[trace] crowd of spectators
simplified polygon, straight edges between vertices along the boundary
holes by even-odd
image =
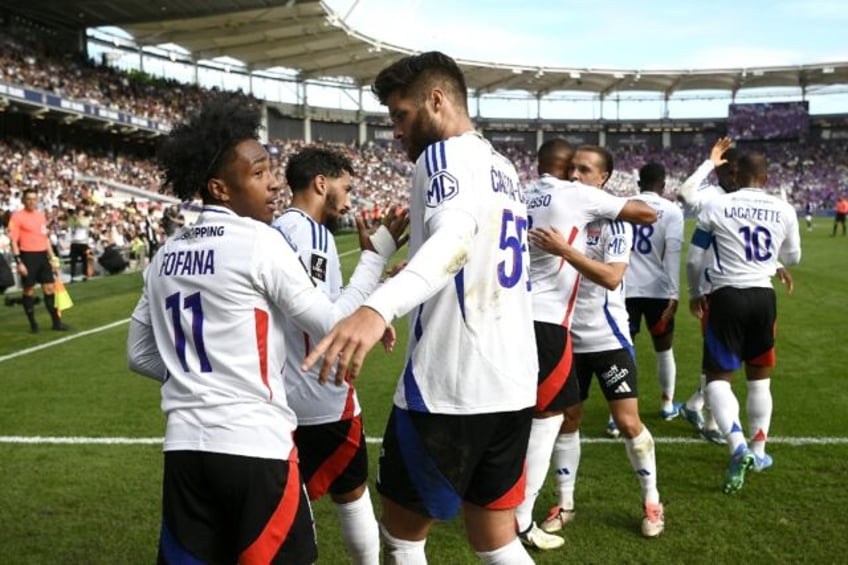
[[[133,198],[109,188],[112,183],[118,182],[150,190],[159,184],[153,163],[146,160],[123,157],[112,158],[94,155],[78,150],[46,150],[21,139],[0,140],[0,234],[4,233],[11,214],[22,207],[22,190],[35,187],[48,220],[49,236],[59,256],[65,259],[69,256],[74,218],[82,216],[87,218],[93,272],[103,272],[102,268],[97,261],[110,246],[114,246],[135,264],[143,264],[149,244],[157,242],[165,237],[160,220],[162,204],[155,199]],[[0,253],[9,254],[8,240],[4,236],[0,241]],[[99,179],[92,181],[80,180],[89,177]]]
[[[48,218],[51,238],[60,256],[66,256],[71,236],[69,226],[74,216],[84,214],[90,221],[90,247],[97,258],[110,246],[118,246],[128,258],[143,266],[146,253],[185,220],[179,207],[163,206],[153,193],[159,193],[161,182],[154,163],[149,159],[91,152],[72,147],[54,146],[47,149],[27,139],[0,139],[0,236],[10,213],[21,207],[21,190],[36,187]],[[178,120],[216,92],[172,81],[122,72],[81,59],[78,55],[50,55],[46,46],[35,47],[0,32],[0,80],[26,86],[166,122]],[[763,150],[769,163],[769,190],[787,196],[799,211],[809,202],[814,210],[829,210],[840,196],[848,192],[848,140],[816,142],[784,141],[742,142],[742,147]],[[413,167],[397,143],[370,143],[363,144],[321,143],[350,157],[356,170],[353,200],[357,212],[370,222],[394,205],[406,206]],[[638,169],[651,160],[667,167],[666,197],[673,201],[681,184],[708,155],[708,147],[666,148],[662,149],[623,145],[612,149],[616,168],[605,189],[621,196],[636,194]],[[306,145],[304,141],[274,139],[269,145],[273,168],[283,187],[281,209],[290,201],[283,173],[288,157]],[[537,178],[535,150],[514,144],[498,147],[516,166],[523,183]],[[151,193],[151,198],[131,198],[115,188],[119,182]],[[0,237],[0,253],[6,252],[3,241]],[[252,98],[237,92],[248,103]]]
[[[810,122],[807,102],[789,102],[730,104],[728,118],[728,135],[735,139],[744,140],[763,140],[796,139],[805,137],[808,133],[810,126]]]
[[[61,253],[63,240],[68,232],[68,215],[83,209],[92,219],[92,249],[100,249],[113,242],[125,247],[138,236],[145,240],[142,220],[149,215],[156,224],[159,238],[167,237],[165,228],[174,224],[163,217],[164,206],[152,195],[160,190],[160,178],[152,160],[125,156],[99,155],[81,150],[57,147],[47,150],[22,139],[0,140],[0,213],[5,217],[20,207],[20,193],[25,187],[37,188],[50,220],[51,231]],[[782,193],[801,211],[810,200],[814,210],[829,210],[840,194],[848,193],[848,141],[833,141],[817,144],[774,142],[748,146],[765,152],[770,166],[769,190]],[[356,170],[353,200],[359,212],[369,220],[395,205],[405,206],[412,166],[397,145],[368,143],[363,146],[323,143],[349,156]],[[679,186],[707,156],[704,148],[652,150],[628,147],[614,152],[615,170],[606,188],[615,195],[635,195],[638,170],[647,161],[656,161],[666,166],[668,172],[666,197],[674,201]],[[273,169],[283,186],[281,208],[287,205],[290,198],[283,172],[289,156],[306,145],[302,140],[272,140]],[[514,146],[500,148],[515,163],[522,181],[527,182],[537,177],[535,152]],[[117,182],[151,192],[151,198],[130,198],[114,188]]]
[[[199,107],[203,100],[218,89],[211,90],[169,79],[152,77],[143,73],[127,73],[103,64],[97,64],[76,54],[66,53],[59,55],[48,54],[46,45],[31,45],[0,32],[0,81],[29,87],[82,102],[95,104],[117,111],[121,111],[167,124],[175,123]],[[254,98],[239,92],[230,95],[243,97],[246,102],[257,102]]]

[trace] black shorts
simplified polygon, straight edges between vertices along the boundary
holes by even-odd
[[[394,406],[384,436],[377,476],[377,488],[380,494],[409,510],[424,516],[447,521],[456,515],[463,501],[494,510],[515,508],[523,501],[525,484],[525,460],[533,412],[533,407],[511,412],[463,415],[448,415],[408,411]]]
[[[193,451],[167,451],[165,455],[163,490],[163,511],[158,560],[159,564],[198,563],[250,563],[309,564],[317,561],[317,547],[311,509],[303,487],[298,466],[289,461]]]
[[[551,411],[561,411],[567,407],[579,403],[579,387],[573,375],[573,364],[572,343],[568,329],[558,324],[534,321],[539,369],[538,378],[536,412]]]
[[[298,427],[294,435],[300,458],[299,465],[310,500],[315,500],[329,493],[336,495],[347,494],[367,482],[368,462],[365,437],[360,414],[354,418],[330,423]]]
[[[575,370],[580,389],[581,401],[585,401],[589,395],[589,390],[593,376],[597,374],[600,387],[607,401],[638,397],[637,382],[637,368],[633,356],[626,348],[614,350],[575,354]]]
[[[20,251],[20,258],[27,270],[27,275],[21,279],[21,285],[25,288],[32,287],[38,284],[52,284],[54,281],[54,274],[46,251],[38,252],[28,252]]]
[[[668,307],[669,299],[637,297],[639,298],[627,298],[625,302],[629,318],[629,323],[630,335],[635,336],[640,330],[641,320],[644,315],[647,327],[652,337],[658,338],[673,333],[674,329],[674,317],[666,322],[661,319],[663,311]]]
[[[835,223],[840,223],[845,224],[846,220],[846,214],[837,212],[836,214],[835,212]]]
[[[712,292],[709,299],[709,312],[704,341],[704,367],[709,372],[723,372],[734,371],[740,368],[743,361],[751,366],[771,367],[775,365],[776,298],[772,288],[739,288],[725,287]]]

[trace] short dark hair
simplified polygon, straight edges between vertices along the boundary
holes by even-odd
[[[380,71],[372,86],[372,91],[377,97],[381,104],[386,105],[389,97],[396,93],[404,97],[414,94],[425,94],[434,84],[439,83],[443,86],[467,108],[467,88],[464,75],[454,59],[438,51],[433,51],[402,58]]]
[[[763,180],[767,179],[767,161],[764,154],[760,152],[754,151],[740,155],[737,161],[738,168],[737,171],[737,184],[739,187],[752,186],[759,186]]]
[[[232,157],[232,152],[236,145],[248,139],[257,139],[261,121],[259,109],[239,99],[219,96],[204,104],[201,110],[182,123],[175,126],[159,146],[157,153],[157,162],[164,175],[163,188],[171,190],[181,200],[189,200],[199,193],[204,202],[210,197],[207,187],[208,180],[218,175],[223,167]]]
[[[31,187],[30,187],[23,189],[20,194],[21,199],[22,199],[28,194],[33,194],[37,196],[38,193],[36,189]]]
[[[571,144],[563,138],[554,138],[544,142],[539,148],[538,153],[538,169],[540,173],[549,172],[561,165],[561,156],[566,153],[569,157],[573,156],[574,150]],[[566,167],[569,164],[565,163]]]
[[[286,181],[293,192],[307,188],[316,176],[321,175],[333,178],[340,178],[345,171],[352,175],[354,174],[353,164],[348,157],[338,152],[318,147],[306,147],[289,158],[285,171]]]
[[[638,185],[643,190],[649,190],[662,189],[666,178],[666,171],[664,165],[654,162],[649,162],[640,168]]]

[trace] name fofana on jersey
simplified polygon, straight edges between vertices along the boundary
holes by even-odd
[[[176,275],[183,276],[210,275],[215,274],[215,254],[213,249],[199,249],[195,250],[183,250],[164,253],[159,269],[158,276],[172,276]],[[224,235],[224,226],[218,225],[205,225],[191,227],[178,237],[178,240],[211,237],[220,237]]]

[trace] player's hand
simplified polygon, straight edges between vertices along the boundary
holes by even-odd
[[[695,318],[702,319],[707,309],[707,304],[706,299],[704,296],[690,299],[689,306],[690,312]]]
[[[534,228],[528,232],[528,238],[532,244],[546,252],[563,257],[565,257],[570,252],[572,248],[567,242],[564,236],[557,228],[553,226],[549,228]]]
[[[727,162],[728,160],[721,158],[725,151],[731,147],[732,143],[732,139],[726,136],[718,139],[712,148],[710,154],[710,158],[715,168],[719,167]]]
[[[676,313],[678,305],[678,301],[674,299],[669,299],[667,307],[663,311],[660,317],[664,324],[666,324],[671,321],[674,317]]]
[[[386,329],[381,339],[381,342],[387,354],[392,352],[397,341],[397,337],[396,330],[394,326],[390,324]]]
[[[18,261],[17,264],[17,270],[20,276],[22,277],[26,277],[28,273],[26,266],[22,261]]]
[[[359,244],[362,251],[370,251],[375,252],[373,244],[370,238],[370,234],[366,225],[361,215],[356,215],[355,219],[355,223],[358,233]]]
[[[409,224],[409,210],[399,205],[394,205],[382,219],[382,225],[388,229],[394,240],[399,250],[408,240],[408,234],[406,231]]]
[[[307,371],[324,355],[319,375],[319,382],[326,383],[331,368],[336,364],[336,384],[342,384],[346,378],[352,381],[358,376],[367,353],[384,335],[387,329],[387,325],[381,315],[374,310],[364,306],[359,308],[350,316],[338,322],[314,348],[304,360],[301,369]]]
[[[793,278],[790,272],[785,268],[780,268],[776,270],[776,275],[782,284],[786,287],[788,295],[792,295],[794,288],[794,283]]]
[[[61,264],[59,258],[55,256],[54,256],[49,259],[49,260],[52,271],[54,274],[58,274]]]

